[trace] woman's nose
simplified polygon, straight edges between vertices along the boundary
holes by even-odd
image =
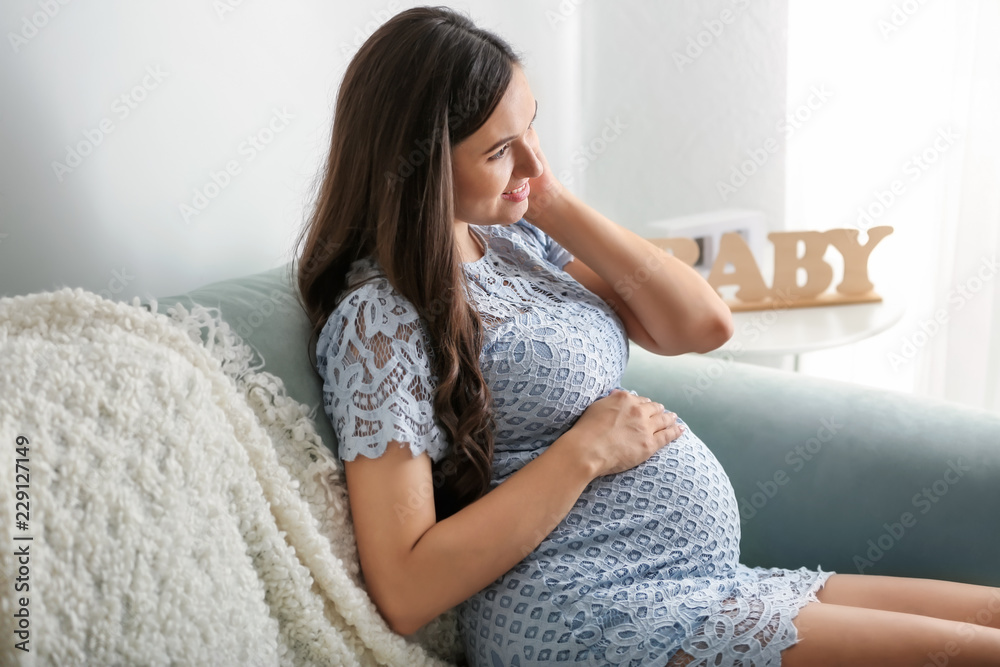
[[[522,174],[530,178],[536,178],[544,172],[544,167],[541,161],[535,153],[535,148],[530,144],[526,144],[524,148],[520,153],[520,165]]]

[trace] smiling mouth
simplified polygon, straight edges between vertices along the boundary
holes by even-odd
[[[528,182],[526,180],[520,187],[516,188],[513,190],[504,192],[503,194],[517,194],[523,191],[525,187],[526,187]]]

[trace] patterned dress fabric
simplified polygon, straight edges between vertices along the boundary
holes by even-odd
[[[593,479],[560,524],[520,563],[458,607],[469,664],[475,667],[522,667],[553,664],[646,667],[780,665],[780,652],[799,641],[793,618],[833,573],[819,569],[751,568],[740,564],[740,519],[732,483],[711,450],[690,429],[635,468]],[[486,329],[480,365],[492,392],[496,432],[493,488],[500,484],[565,433],[590,404],[618,388],[628,359],[628,338],[619,316],[601,299],[562,270],[574,257],[539,229],[522,219],[513,225],[470,226],[486,247],[482,259],[464,264],[469,296],[478,307]],[[332,313],[317,342],[317,367],[324,380],[325,408],[336,430],[341,460],[381,456],[390,440],[408,443],[413,455],[425,452],[438,462],[449,446],[433,415],[433,383],[425,328],[412,305],[394,289],[371,257],[354,263],[348,285],[373,277],[373,281],[353,287]]]

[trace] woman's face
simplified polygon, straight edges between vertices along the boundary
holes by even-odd
[[[501,100],[484,125],[452,149],[456,223],[467,223],[479,225],[512,224],[522,218],[528,207],[528,199],[514,201],[501,197],[503,193],[516,189],[543,173],[543,165],[536,156],[537,136],[532,126],[537,109],[537,105],[521,67],[514,65],[511,83]]]

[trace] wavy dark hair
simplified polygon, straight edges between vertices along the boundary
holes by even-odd
[[[505,93],[521,58],[501,37],[477,27],[470,18],[447,7],[416,7],[396,14],[369,36],[347,67],[337,98],[329,156],[313,213],[296,240],[295,248],[304,247],[292,269],[302,305],[312,324],[308,348],[313,366],[316,340],[333,310],[355,285],[347,285],[347,272],[354,259],[374,256],[391,285],[415,307],[427,336],[432,370],[437,379],[433,399],[434,412],[451,445],[444,458],[433,466],[436,518],[441,521],[488,492],[491,478],[495,423],[490,407],[491,395],[479,365],[483,342],[483,324],[477,309],[466,298],[466,281],[455,239],[452,148],[483,126]]]

